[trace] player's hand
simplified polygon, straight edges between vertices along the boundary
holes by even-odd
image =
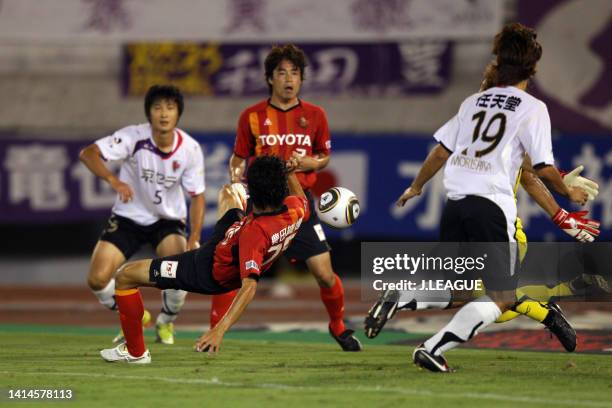
[[[581,242],[592,242],[600,233],[599,229],[600,222],[590,219],[584,217],[588,214],[588,211],[581,211],[570,213],[564,209],[560,208],[552,218],[552,221],[562,229],[566,233]]]
[[[599,188],[598,184],[592,180],[579,175],[584,170],[584,166],[580,165],[570,172],[568,173],[562,173],[562,178],[565,185],[569,188],[578,187],[584,190],[588,195],[588,200],[593,200],[597,197]]]
[[[131,187],[127,184],[115,178],[110,183],[111,187],[116,191],[119,196],[120,200],[125,203],[130,202],[133,198],[133,192]]]
[[[293,152],[291,159],[297,160],[297,167],[295,171],[300,172],[310,171],[318,169],[318,161],[314,158],[310,156],[301,155],[297,152]]]
[[[195,351],[200,352],[208,352],[209,355],[215,355],[219,352],[221,343],[223,338],[224,332],[220,330],[217,326],[201,336],[196,342],[194,347]]]
[[[569,193],[570,193],[568,198],[573,202],[577,203],[581,205],[585,205],[588,200],[588,194],[585,190],[580,187],[569,187]]]
[[[191,236],[188,238],[186,250],[188,251],[200,248],[199,239],[199,237]]]
[[[291,156],[286,162],[286,167],[287,173],[289,173],[293,172],[297,169],[299,165],[299,161],[298,158]]]
[[[404,206],[407,201],[415,197],[420,195],[422,192],[422,190],[417,188],[413,186],[407,188],[399,198],[396,203],[397,206],[400,207]]]

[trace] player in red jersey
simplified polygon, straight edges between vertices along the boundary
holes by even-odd
[[[297,177],[306,193],[310,206],[314,209],[314,202],[310,190],[317,178],[317,172],[329,164],[331,143],[326,116],[322,108],[299,99],[306,64],[304,52],[294,45],[274,46],[265,59],[265,78],[269,87],[270,97],[246,109],[240,116],[233,154],[230,160],[230,176],[232,182],[240,182],[249,163],[255,157],[273,154],[285,159],[294,158],[298,160]],[[290,260],[304,261],[320,286],[320,295],[330,318],[329,331],[344,351],[361,351],[361,345],[351,330],[347,330],[344,324],[344,292],[341,279],[333,272],[328,242],[314,210],[310,218],[302,227],[286,252]],[[231,303],[234,293],[214,297],[211,312],[211,328],[222,317]]]
[[[228,311],[215,327],[199,338],[195,345],[196,351],[218,352],[224,334],[238,319],[254,296],[259,278],[288,246],[310,214],[308,202],[294,172],[298,164],[298,159],[291,159],[286,162],[274,156],[265,156],[255,160],[251,165],[247,179],[253,210],[246,218],[230,186],[225,186],[219,196],[219,208],[226,210],[217,223],[211,237],[201,248],[174,256],[130,262],[120,268],[116,276],[116,298],[122,327],[126,341],[115,348],[105,349],[100,352],[103,359],[110,362],[121,361],[140,364],[150,363],[151,357],[145,346],[141,321],[144,309],[138,286],[152,286],[161,289],[170,288],[205,294],[222,294],[239,288],[237,296]]]

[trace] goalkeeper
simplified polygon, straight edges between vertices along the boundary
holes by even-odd
[[[522,314],[544,324],[559,340],[567,351],[573,351],[576,346],[576,333],[555,303],[536,301],[581,295],[586,290],[609,294],[610,290],[605,280],[599,275],[582,274],[569,282],[563,282],[553,287],[542,285],[534,285],[517,288],[516,293],[518,301],[511,310],[505,312],[495,321],[499,323],[511,320]],[[447,291],[443,293],[437,290],[434,301],[431,293],[426,291],[404,291],[386,290],[371,308],[365,320],[365,332],[367,337],[372,338],[376,337],[388,320],[392,318],[398,310],[444,309],[461,307],[465,303],[483,294],[478,291],[468,293]],[[515,185],[515,197],[519,183],[562,230],[577,240],[583,242],[591,242],[599,235],[598,222],[585,218],[587,211],[570,213],[559,206],[548,189],[534,173],[527,155]],[[570,188],[580,188],[587,192],[589,201],[593,201],[598,194],[598,184],[580,175],[584,167],[581,165],[568,173],[561,172],[565,184]],[[523,261],[527,250],[527,238],[522,229],[521,221],[517,217],[515,238],[519,246],[519,257]]]

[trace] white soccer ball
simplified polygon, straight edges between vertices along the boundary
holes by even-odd
[[[317,214],[322,222],[332,227],[340,229],[348,227],[354,223],[360,214],[360,207],[359,202],[354,193],[347,189],[342,187],[333,187],[322,194],[317,209]]]

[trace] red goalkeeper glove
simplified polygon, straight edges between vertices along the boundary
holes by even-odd
[[[552,218],[553,222],[566,233],[581,242],[592,242],[600,233],[599,228],[600,222],[590,219],[584,217],[588,214],[588,211],[579,211],[570,213],[564,209],[560,208]]]

